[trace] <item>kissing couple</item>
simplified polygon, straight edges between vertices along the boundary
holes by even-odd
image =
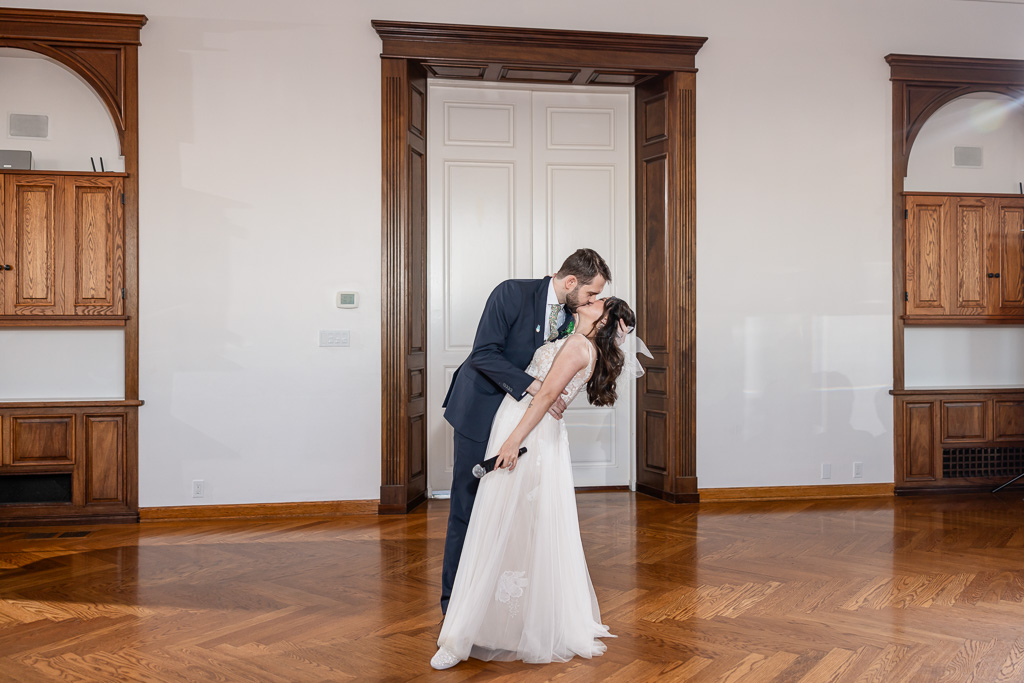
[[[585,389],[590,404],[610,407],[616,400],[616,383],[627,359],[620,347],[636,323],[634,312],[621,298],[597,298],[612,275],[603,258],[593,250],[581,248],[568,257],[554,275],[535,280],[505,280],[492,291],[485,305],[469,358],[457,369],[444,402],[445,418],[454,428],[454,470],[442,575],[441,608],[445,616],[432,664],[435,669],[448,669],[471,656],[483,660],[518,660],[534,663],[567,661],[577,655],[588,658],[603,654],[607,646],[599,639],[613,637],[602,622],[581,541],[566,426],[561,419],[564,409]],[[488,456],[497,456],[495,469],[478,480],[471,471]],[[640,368],[631,357],[630,367]]]

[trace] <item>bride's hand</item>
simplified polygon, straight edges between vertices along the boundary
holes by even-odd
[[[504,468],[507,466],[509,471],[514,470],[517,465],[519,446],[507,440],[502,446],[498,454],[498,458],[496,462],[496,468]]]

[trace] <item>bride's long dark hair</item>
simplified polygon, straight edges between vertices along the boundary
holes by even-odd
[[[635,314],[626,302],[614,297],[608,297],[604,302],[603,326],[598,329],[594,341],[598,354],[593,373],[587,384],[587,392],[590,403],[596,406],[612,406],[617,398],[616,383],[624,363],[624,354],[617,344],[617,334],[620,320],[624,321],[627,326],[634,327],[636,323]]]

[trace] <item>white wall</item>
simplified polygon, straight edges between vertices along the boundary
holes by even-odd
[[[981,193],[1018,193],[1024,178],[1024,104],[995,93],[980,93],[962,97],[946,104],[932,115],[922,128],[912,148],[905,185],[905,191]],[[954,146],[983,147],[983,168],[953,168],[953,150]]]
[[[887,52],[1023,58],[1024,6],[951,0],[784,0],[591,2],[582,14],[577,3],[379,0],[350,2],[92,0],[91,9],[148,13],[141,54],[142,336],[140,501],[143,506],[378,497],[380,464],[380,242],[379,41],[368,23],[371,18],[709,36],[698,64],[698,474],[701,487],[820,484],[820,462],[833,463],[833,483],[850,482],[850,462],[864,462],[865,482],[892,481],[891,363],[890,84]],[[352,329],[352,349],[317,349],[316,329]],[[331,298],[337,289],[359,289],[363,305],[352,312],[334,309]],[[78,0],[17,0],[16,6],[83,9]],[[205,478],[208,496],[200,502],[189,498],[189,481]]]
[[[990,326],[986,327],[906,327],[905,332],[905,385],[909,388],[936,387],[1007,386],[1024,387],[1024,327],[1012,326]]]
[[[124,171],[116,130],[108,111],[88,85],[76,75],[55,61],[29,51],[0,48],[0,130],[0,149],[29,150],[33,152],[33,168],[38,170],[87,171],[93,169],[89,158],[93,156],[98,170],[101,158],[107,171]],[[49,125],[49,137],[45,139],[10,138],[8,123],[11,113],[47,115]]]

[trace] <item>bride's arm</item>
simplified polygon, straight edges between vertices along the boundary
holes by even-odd
[[[589,342],[581,336],[573,336],[566,342],[556,356],[539,390],[534,396],[527,410],[517,426],[499,450],[496,467],[508,466],[510,470],[514,469],[518,458],[518,450],[523,440],[537,425],[551,406],[562,394],[573,377],[590,362],[590,354],[587,348]]]

